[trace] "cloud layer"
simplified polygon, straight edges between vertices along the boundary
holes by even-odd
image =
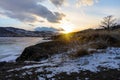
[[[8,16],[9,17],[17,19],[21,21],[24,21],[31,22],[39,20],[35,17],[38,16],[36,17],[41,17],[46,19],[50,22],[54,23],[58,23],[65,15],[62,13],[56,12],[52,12],[44,6],[40,4],[36,4],[39,2],[44,1],[42,0],[1,0],[0,3],[0,8],[1,8],[5,11],[3,12],[4,11],[0,12],[0,13]],[[53,1],[53,3],[57,3],[55,2]]]
[[[100,0],[75,0],[73,1],[77,4],[75,5],[82,6],[90,6],[94,4],[96,2]],[[60,6],[66,3],[67,1],[69,5],[70,0],[49,0],[56,6]]]
[[[98,2],[98,0],[77,0],[77,5],[80,6],[90,6],[94,4],[96,2]]]
[[[52,23],[59,23],[63,18],[64,16],[65,18],[65,14],[57,12],[53,12],[49,10],[49,9],[44,6],[40,4],[37,4],[42,2],[45,1],[49,1],[47,0],[1,0],[0,3],[0,9],[3,9],[1,10],[3,11],[0,10],[0,14],[5,15],[11,18],[17,19],[23,22],[32,22],[36,21],[40,22],[42,20],[39,20],[40,18],[41,17]],[[99,0],[74,0],[77,5],[92,5],[97,1]],[[59,7],[67,2],[69,5],[70,1],[71,0],[49,0],[51,3],[58,7]],[[74,5],[76,4],[71,4]]]

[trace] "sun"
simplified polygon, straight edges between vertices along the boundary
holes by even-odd
[[[67,21],[62,21],[60,25],[61,28],[64,29],[64,33],[68,33],[73,32],[73,30],[75,26],[75,25]]]

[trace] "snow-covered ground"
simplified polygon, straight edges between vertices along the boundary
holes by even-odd
[[[23,69],[27,69],[36,68],[36,72],[41,72],[48,71],[48,72],[50,71],[51,73],[46,75],[48,76],[46,77],[50,78],[54,76],[56,75],[54,74],[60,74],[58,73],[66,72],[68,75],[73,72],[78,72],[82,70],[82,71],[87,70],[94,72],[99,72],[100,67],[103,67],[111,69],[118,69],[119,71],[120,67],[120,48],[116,48],[110,47],[112,48],[107,48],[105,51],[105,52],[94,53],[94,54],[89,55],[77,58],[72,59],[67,55],[69,54],[60,54],[52,56],[50,56],[52,57],[48,59],[40,62],[34,62],[32,63],[36,63],[38,64],[26,66],[19,68],[8,70],[8,72],[10,72],[16,70],[18,71]],[[42,80],[46,80],[41,76],[39,76],[39,79]],[[28,71],[27,72],[28,74],[32,74]],[[25,74],[27,73],[22,73]]]

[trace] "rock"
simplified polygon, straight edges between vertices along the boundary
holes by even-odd
[[[20,60],[20,62],[25,61],[38,61],[44,59],[46,59],[50,56],[54,54],[56,54],[64,52],[68,50],[68,49],[69,48],[65,47],[66,43],[59,41],[50,41],[52,42],[48,42],[42,43],[32,46],[25,48],[25,49],[21,55],[19,56],[21,57],[19,57],[15,60],[19,62]]]
[[[0,67],[4,66],[7,62],[3,61],[5,62],[0,62]]]
[[[48,58],[47,52],[45,55],[45,50],[43,54],[41,51],[44,51],[39,48],[39,47],[32,46],[30,47],[25,48],[25,49],[20,57],[15,60],[18,61],[22,61],[29,60],[27,61],[31,60],[29,61],[33,60],[37,61],[42,58]]]

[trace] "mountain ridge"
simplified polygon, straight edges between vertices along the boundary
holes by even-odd
[[[31,31],[18,28],[10,27],[0,27],[0,37],[43,37],[48,36],[46,37],[54,35],[54,32],[50,31]]]

